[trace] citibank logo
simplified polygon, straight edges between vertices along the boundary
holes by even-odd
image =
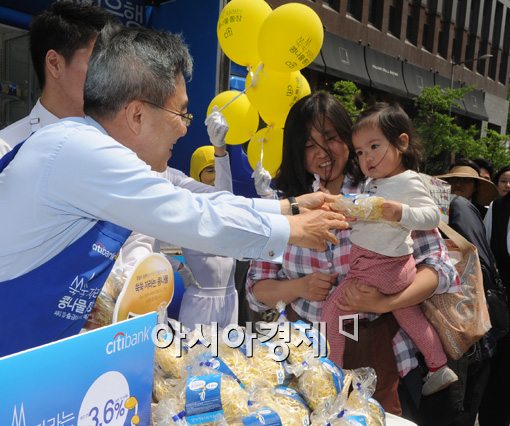
[[[92,246],[92,250],[102,255],[103,256],[112,260],[116,260],[116,253],[112,252],[108,250],[100,243],[94,243]]]
[[[128,334],[121,332],[116,333],[112,340],[106,344],[105,352],[109,355],[133,347],[141,343],[149,340],[149,328],[144,326],[144,330],[136,333]]]

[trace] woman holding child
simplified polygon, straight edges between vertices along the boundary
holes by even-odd
[[[345,287],[343,310],[369,314],[360,314],[359,341],[347,340],[342,368],[354,368],[365,366],[373,367],[377,374],[377,390],[374,396],[389,413],[402,414],[397,389],[400,375],[404,375],[417,365],[414,355],[416,351],[408,337],[402,332],[389,312],[421,303],[435,292],[443,292],[453,285],[459,285],[458,277],[454,268],[450,263],[447,251],[438,231],[434,229],[429,231],[416,231],[412,233],[414,256],[417,272],[412,284],[401,292],[387,296],[355,281]],[[334,194],[361,193],[364,182],[354,152],[347,147],[351,137],[351,119],[339,101],[331,94],[319,91],[302,98],[292,108],[285,123],[282,165],[275,179],[276,188],[286,197],[300,195],[321,189]],[[274,307],[281,299],[288,305],[289,319],[294,320],[301,318],[311,322],[319,321],[323,303],[347,274],[349,267],[349,256],[351,249],[350,234],[349,230],[337,232],[339,245],[328,244],[327,251],[306,250],[290,245],[285,252],[282,265],[256,261],[252,262],[247,281],[247,296],[252,310],[261,311]]]

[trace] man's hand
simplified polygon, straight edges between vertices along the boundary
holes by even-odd
[[[286,216],[290,224],[290,232],[289,243],[301,247],[315,249],[323,252],[327,246],[327,242],[338,244],[337,237],[329,230],[334,229],[347,229],[350,225],[344,220],[344,216],[338,213],[320,210],[315,210],[293,216]]]
[[[337,196],[336,196],[322,192],[315,192],[306,194],[296,197],[300,210],[304,211],[317,209],[330,210],[329,204],[335,200]]]
[[[319,272],[314,272],[302,278],[300,278],[299,283],[301,287],[300,296],[302,298],[309,301],[324,301],[328,297],[331,287],[338,277],[338,273],[330,274]]]
[[[392,201],[383,201],[381,208],[381,212],[384,219],[390,221],[394,221],[399,222],[402,217],[402,204],[398,202]]]
[[[206,117],[205,123],[210,141],[213,146],[221,148],[225,146],[225,138],[229,128],[226,121],[224,116],[218,110],[217,106],[214,106],[211,113]]]

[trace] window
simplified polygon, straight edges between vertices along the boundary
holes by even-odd
[[[462,51],[462,46],[466,22],[467,4],[467,0],[459,0],[457,5],[456,22],[455,33],[453,42],[452,53],[452,59],[457,63],[461,61]]]
[[[443,6],[441,16],[441,28],[439,33],[438,44],[438,52],[441,57],[446,58],[448,57],[448,47],[450,36],[450,32],[452,21],[452,12],[453,2],[443,2]]]
[[[402,8],[403,10],[403,0],[393,0],[389,6],[389,21],[388,28],[389,32],[395,36],[395,37],[400,38],[401,34]]]
[[[494,56],[490,60],[489,64],[488,75],[490,79],[496,80],[497,68],[497,62],[501,36],[502,29],[503,11],[503,5],[499,0],[496,4],[496,12],[495,10],[493,29],[491,54]]]
[[[506,14],[504,35],[503,42],[501,59],[499,73],[499,82],[505,85],[507,84],[508,74],[508,64],[510,44],[510,9],[507,9]]]
[[[407,19],[407,26],[406,39],[413,45],[417,46],[418,36],[419,19],[421,6],[421,0],[413,0],[408,9],[409,11]]]
[[[380,30],[382,29],[383,14],[384,0],[369,0],[369,14],[368,21],[376,28]]]
[[[492,18],[492,10],[493,0],[484,0],[483,6],[481,35],[479,47],[478,56],[488,53],[488,52],[490,25]],[[478,73],[485,76],[485,71],[487,63],[487,60],[480,60],[476,62],[476,68]]]
[[[467,44],[465,49],[465,53],[464,58],[469,59],[475,57],[475,50],[478,33],[478,25],[480,14],[480,0],[472,0],[471,5],[470,17],[469,21],[468,34],[468,39]],[[471,64],[466,64],[471,70],[473,66],[473,63],[469,63]]]
[[[339,12],[340,8],[340,0],[326,0],[323,2],[329,6],[329,7],[337,12]]]
[[[353,18],[361,22],[362,18],[362,13],[363,1],[361,0],[348,0],[347,11]]]
[[[423,37],[422,39],[423,47],[430,52],[434,51],[433,50],[434,39],[435,27],[435,22],[436,14],[428,10],[426,13],[426,22],[423,28]]]

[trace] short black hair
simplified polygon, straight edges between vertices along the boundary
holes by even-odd
[[[477,164],[480,169],[486,169],[489,173],[492,178],[494,171],[494,167],[490,160],[489,160],[482,158],[477,158],[472,160],[475,164]]]
[[[31,24],[29,36],[31,57],[40,88],[43,89],[45,84],[45,60],[47,52],[53,49],[63,56],[69,63],[78,49],[86,47],[107,23],[118,23],[117,19],[106,10],[91,4],[77,4],[66,0],[53,3],[42,13],[34,17]]]

